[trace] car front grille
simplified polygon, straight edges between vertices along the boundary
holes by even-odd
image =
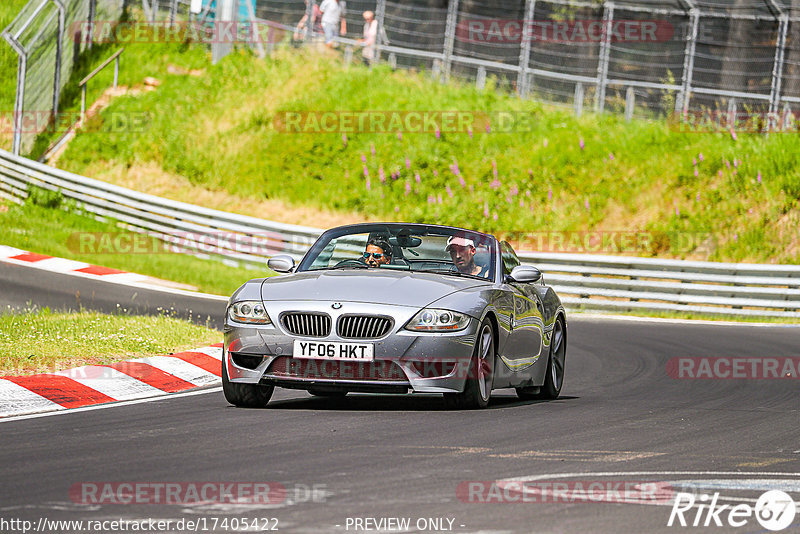
[[[299,312],[290,312],[282,315],[281,322],[284,328],[290,333],[294,335],[310,337],[325,337],[329,335],[331,330],[331,318],[326,314],[321,313]]]
[[[391,318],[379,316],[353,315],[344,315],[339,318],[337,324],[337,331],[339,336],[343,338],[354,339],[373,339],[382,337],[390,331],[393,323]]]

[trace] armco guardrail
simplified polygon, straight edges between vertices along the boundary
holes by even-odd
[[[630,257],[520,252],[521,261],[539,266],[545,274],[546,282],[556,288],[568,308],[626,311],[684,311],[703,314],[800,317],[800,266],[697,262]],[[113,218],[132,230],[160,238],[183,251],[203,256],[213,255],[262,268],[267,258],[280,252],[300,258],[322,231],[318,229],[272,222],[201,207],[157,197],[63,171],[0,150],[0,195],[19,200],[26,199],[32,187],[55,191],[74,202],[76,207],[99,218]]]

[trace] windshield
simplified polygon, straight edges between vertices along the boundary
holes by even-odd
[[[495,241],[492,236],[468,230],[429,225],[389,223],[385,224],[364,224],[335,228],[324,233],[315,243],[297,268],[297,272],[330,269],[386,269],[433,272],[445,275],[472,277],[494,281]]]

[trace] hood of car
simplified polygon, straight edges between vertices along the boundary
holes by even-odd
[[[358,302],[423,307],[430,303],[456,291],[489,284],[487,282],[468,278],[428,273],[374,269],[368,270],[328,270],[298,273],[265,279],[262,285],[262,297],[263,301],[300,300]]]

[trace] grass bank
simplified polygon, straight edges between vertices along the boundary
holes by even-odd
[[[599,252],[714,260],[795,263],[800,260],[800,237],[796,230],[800,221],[800,141],[795,135],[746,135],[677,133],[664,123],[636,120],[630,123],[615,115],[574,117],[570,112],[496,92],[491,85],[483,92],[467,85],[435,83],[426,74],[356,66],[342,68],[340,55],[286,49],[262,61],[243,51],[232,55],[199,77],[168,77],[158,91],[117,99],[105,113],[148,114],[148,120],[139,129],[78,135],[58,164],[69,170],[129,184],[144,165],[189,184],[198,191],[215,191],[255,200],[279,200],[289,205],[361,214],[364,218],[420,221],[459,225],[500,233],[618,231],[650,232],[646,248],[631,250],[604,249]],[[498,123],[467,133],[285,133],[278,124],[286,112],[331,111],[473,110],[495,117],[502,112],[518,112],[529,119],[502,132]]]
[[[83,365],[106,364],[133,358],[138,358],[171,353],[209,345],[223,340],[220,332],[182,320],[166,316],[143,316],[111,315],[85,311],[77,313],[57,313],[46,308],[29,310],[20,314],[0,314],[0,353],[4,354],[0,361],[0,375],[10,376],[55,371]]]

